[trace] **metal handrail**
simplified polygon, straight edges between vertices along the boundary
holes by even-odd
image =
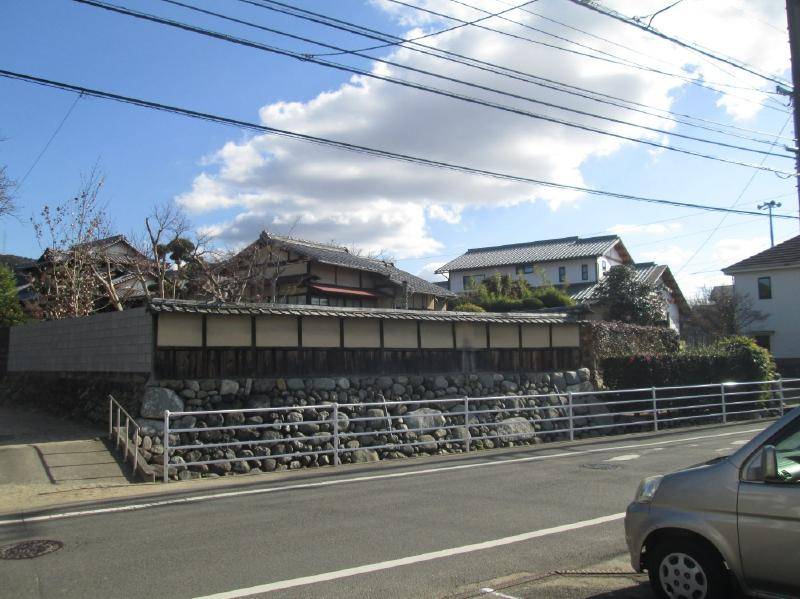
[[[142,436],[140,433],[141,427],[137,424],[135,420],[121,405],[112,395],[108,395],[109,403],[109,439],[113,439],[116,431],[116,448],[119,449],[121,432],[122,428],[121,423],[122,416],[124,415],[126,424],[125,425],[124,446],[123,463],[129,450],[130,427],[133,426],[134,432],[132,458],[133,471],[136,472],[139,466],[138,445]],[[117,426],[115,430],[114,423],[114,414],[116,413]]]
[[[783,413],[796,403],[786,400],[786,392],[800,394],[800,386],[787,386],[799,382],[800,378],[769,380],[595,391],[558,391],[551,393],[501,395],[481,397],[453,397],[416,400],[373,401],[361,403],[327,403],[318,405],[163,412],[164,482],[168,482],[171,471],[179,467],[327,455],[333,457],[333,465],[341,465],[341,456],[362,449],[376,450],[385,449],[399,450],[418,446],[454,444],[469,452],[472,448],[471,430],[502,423],[500,414],[514,414],[532,424],[549,422],[550,430],[481,434],[473,439],[479,441],[499,439],[510,441],[528,440],[549,435],[568,435],[572,441],[577,433],[639,426],[658,431],[660,425],[691,420],[720,419],[724,424],[732,417],[766,412],[768,417]],[[293,422],[278,421],[195,428],[171,428],[171,420],[185,416],[200,416],[218,414],[281,414],[306,411],[328,411],[328,418]],[[170,457],[174,451],[242,446],[269,446],[319,440],[319,447],[313,451],[298,451],[288,453],[205,460],[175,464]],[[242,429],[271,430],[287,435],[278,439],[258,439],[170,445],[170,436],[183,433],[194,434],[211,431],[233,431]],[[459,410],[438,412],[446,420],[439,426],[396,429],[394,423],[408,417],[408,413],[390,414],[387,409],[394,406],[445,407],[450,405],[462,406]],[[397,442],[355,447],[343,447],[343,441],[371,437],[429,432],[435,429],[446,431],[467,428],[465,438],[434,438],[424,441],[404,439]],[[140,428],[110,395],[109,435],[114,432],[113,417],[116,409],[118,445],[123,414],[125,418],[125,442],[127,451],[130,425],[138,437]],[[355,411],[357,415],[347,418],[346,423],[383,422],[383,429],[340,431],[340,409]],[[576,397],[634,394],[642,394],[641,398],[575,404]],[[567,399],[565,404],[530,406],[506,406],[509,401],[548,399],[554,396]],[[305,436],[289,436],[289,426],[325,425],[332,429]],[[596,424],[585,423],[585,419],[630,418],[635,420]],[[381,407],[384,413],[379,416],[365,416],[362,411],[371,407]],[[543,419],[536,417],[539,411],[558,409],[557,416]],[[608,407],[623,406],[620,411],[596,411],[597,406]],[[493,408],[469,409],[478,403],[497,405]],[[759,385],[758,389],[733,391],[747,385]],[[675,397],[658,393],[684,391]],[[674,415],[688,410],[699,412],[689,415]],[[754,405],[761,406],[754,409],[742,410],[738,408]],[[760,395],[759,399],[743,399],[754,395]]]

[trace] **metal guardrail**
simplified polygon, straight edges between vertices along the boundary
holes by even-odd
[[[657,431],[663,428],[716,420],[726,423],[759,414],[771,417],[783,415],[786,409],[800,405],[800,378],[596,391],[395,401],[378,401],[351,403],[330,403],[302,406],[165,412],[163,418],[164,482],[168,482],[171,473],[181,467],[311,456],[327,456],[334,466],[342,463],[342,455],[362,449],[408,451],[412,447],[460,443],[467,452],[472,450],[471,430],[476,430],[476,441],[495,440],[512,441],[565,434],[574,441],[576,434],[611,429],[610,435],[632,426]],[[316,450],[193,461],[171,462],[170,455],[179,450],[200,450],[248,446],[252,448],[293,445],[292,427],[318,427],[314,434],[302,437],[302,443],[321,447]],[[180,439],[182,434],[196,435],[202,432],[244,430],[275,430],[283,435],[279,438],[226,441],[202,443],[196,438],[190,443],[171,443],[171,438]],[[251,422],[194,428],[174,427],[171,421],[178,418],[232,414],[251,416],[272,416],[272,422]],[[401,406],[407,408],[438,407],[446,420],[434,426],[411,428],[403,421],[409,414],[391,414],[389,409]],[[479,432],[478,427],[499,426],[498,416],[515,414],[531,423],[550,423],[547,430],[535,430],[531,433],[504,432],[492,435]],[[135,429],[134,444],[140,442],[139,427],[114,399],[110,397],[109,434],[114,431],[113,413],[116,407],[117,445],[120,441],[121,417],[125,417],[124,440],[127,452],[130,425]],[[424,441],[401,439],[411,433],[429,432],[434,429],[447,431],[464,428],[462,437],[436,438]],[[392,442],[374,445],[348,446],[341,441],[388,435]],[[346,420],[348,430],[354,422],[386,423],[368,431],[340,430]],[[370,408],[381,408],[382,415],[342,417],[343,409],[358,413]],[[546,400],[548,405],[520,406],[519,400]],[[555,409],[558,416],[541,419],[535,417],[538,412]],[[598,399],[608,397],[609,401],[581,402],[588,395]],[[588,419],[597,420],[610,417],[610,423],[589,424]],[[134,468],[139,455],[134,446]],[[310,412],[311,419],[305,420],[305,414]],[[559,401],[555,404],[549,403],[554,397]],[[411,420],[426,417],[417,415]]]
[[[109,404],[109,439],[114,440],[117,450],[122,444],[123,450],[123,462],[126,462],[129,452],[131,455],[131,460],[134,474],[140,467],[138,446],[141,444],[142,435],[140,433],[140,427],[135,420],[117,401],[112,395],[108,396]],[[124,418],[124,427],[122,424]]]

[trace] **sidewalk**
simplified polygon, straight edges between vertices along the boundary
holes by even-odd
[[[54,417],[43,413],[23,410],[7,406],[0,406],[0,512],[36,503],[34,498],[84,489],[104,489],[129,485],[128,475],[106,443],[104,431],[98,427]]]
[[[552,572],[538,575],[523,573],[474,585],[470,590],[450,596],[446,599],[473,599],[479,597],[509,599],[651,599],[653,595],[646,574],[637,574],[631,569],[628,554],[621,554],[613,558],[577,571]]]

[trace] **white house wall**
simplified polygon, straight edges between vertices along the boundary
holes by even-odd
[[[477,275],[484,275],[487,280],[496,274],[510,276],[513,280],[521,276],[531,285],[535,287],[544,285],[548,283],[559,284],[559,267],[566,267],[566,283],[576,283],[595,282],[597,273],[596,267],[599,262],[594,258],[588,258],[567,260],[534,264],[535,269],[533,273],[518,275],[516,269],[516,265],[492,267],[463,271],[454,271],[450,273],[450,289],[457,293],[464,291],[464,277],[471,277]],[[588,280],[582,280],[582,268],[584,264],[588,267]],[[540,276],[541,272],[545,274],[545,279]],[[608,261],[615,264],[618,262]]]
[[[771,333],[771,351],[776,358],[800,358],[800,287],[800,268],[766,270],[752,273],[737,273],[734,278],[735,291],[737,295],[750,297],[753,308],[767,316],[765,320],[753,323],[749,328],[748,333]],[[758,296],[757,279],[766,276],[771,277],[772,289],[772,298],[760,300]]]

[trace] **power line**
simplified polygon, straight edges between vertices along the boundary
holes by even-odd
[[[232,43],[308,62],[421,91],[547,122],[636,143],[719,162],[763,170],[788,177],[795,176],[795,173],[772,168],[753,164],[693,150],[629,136],[566,120],[505,105],[446,90],[412,82],[326,60],[314,58],[308,55],[286,49],[271,46],[250,40],[137,11],[95,0],[73,0],[77,2],[124,15],[168,26]],[[652,128],[651,130],[720,146],[780,157],[792,158],[781,154],[678,134]],[[425,71],[421,71],[436,77],[506,95],[509,93]],[[580,111],[584,115],[647,129],[648,127]],[[579,111],[519,96],[514,97],[569,111]],[[180,4],[174,0],[162,0],[174,4]]]
[[[17,186],[17,191],[20,190],[31,173],[38,164],[66,122],[78,103],[82,96],[79,94],[72,103],[67,111],[31,165],[24,174]]]
[[[719,221],[714,229],[710,232],[708,236],[696,249],[692,254],[684,263],[676,273],[677,276],[699,253],[708,243],[727,218],[727,213]],[[741,191],[731,206],[733,208],[738,205],[742,198],[753,182],[759,171],[754,171]],[[789,123],[792,119],[791,115],[783,125],[778,135],[781,135]],[[762,164],[767,159],[766,155],[762,160]]]
[[[783,95],[776,91],[757,90],[751,86],[746,87],[718,82],[711,82],[703,83],[688,75],[665,71],[625,59],[594,48],[589,48],[606,56],[590,54],[576,50],[567,48],[483,25],[474,25],[478,28],[505,36],[535,44],[601,61],[633,68],[666,76],[677,78],[697,86],[717,91],[716,87],[725,87],[769,94]],[[450,15],[412,4],[403,0],[385,0],[389,2],[408,7],[419,11],[455,21],[464,22],[460,19]],[[577,42],[563,38],[528,25],[504,17],[500,18],[544,34],[553,36],[579,46],[588,47]],[[484,10],[459,1],[459,4],[484,12]],[[454,3],[458,0],[448,0]],[[272,0],[263,0],[269,2]]]
[[[409,50],[467,66],[572,95],[661,118],[668,118],[648,111],[631,107],[649,108],[658,112],[746,132],[761,135],[769,134],[680,113],[652,107],[642,103],[546,78],[533,74],[488,62],[443,49],[414,42],[403,46]],[[282,14],[305,20],[372,39],[380,40],[395,39],[399,44],[405,40],[399,37],[308,10],[298,8],[271,0],[259,0],[270,4],[266,5],[254,0],[239,0],[237,1]],[[725,132],[672,118],[668,120],[737,137],[741,136],[729,132]],[[766,109],[788,114],[787,110],[766,105],[744,98],[745,101],[756,104]],[[271,5],[277,4],[288,8],[280,8]],[[380,58],[370,57],[380,62]],[[614,100],[625,104],[616,104]],[[793,142],[794,138],[785,138]]]
[[[747,129],[702,118],[649,106],[645,104],[542,77],[531,73],[498,65],[447,50],[414,42],[402,46],[408,50],[509,78],[597,102],[687,125],[761,143],[767,142],[691,122],[681,121],[679,117],[758,135],[769,135],[768,133]],[[397,46],[406,41],[402,38],[325,15],[268,0],[264,1],[286,7],[286,9],[260,3],[253,0],[237,0],[240,2],[264,9],[298,18],[379,41],[395,40]],[[787,114],[786,110],[759,104],[763,108]],[[372,60],[389,64],[386,60],[370,56],[365,56]],[[647,108],[675,117],[671,118],[645,110]],[[281,35],[293,36],[277,30],[270,30]],[[312,42],[327,47],[331,46],[318,42]],[[793,138],[786,139],[793,142]]]
[[[712,59],[729,65],[776,84],[791,91],[792,86],[786,81],[758,71],[741,61],[718,54],[695,43],[682,40],[664,33],[652,27],[643,24],[637,20],[600,5],[590,0],[567,0],[570,2],[635,27],[680,46]]]
[[[500,18],[506,21],[581,47],[590,49],[601,54],[624,61],[634,68],[649,70],[663,74],[680,78],[689,81],[694,81],[693,77],[688,77],[682,72],[678,74],[666,72],[646,66],[639,62],[633,61],[575,41],[537,28],[524,23],[501,16]],[[752,86],[740,86],[706,80],[706,88],[725,87],[733,89],[740,89],[778,96],[786,95],[779,90],[773,91],[757,89]],[[680,4],[683,0],[676,0],[675,2],[650,15],[649,26],[654,17]],[[705,59],[710,64],[723,73],[733,78],[738,79],[735,74],[728,71],[715,62]],[[477,10],[486,13],[484,9],[468,4],[462,0],[448,0],[449,2]],[[520,9],[530,14],[535,14],[521,6]],[[779,103],[772,96],[766,99]],[[641,55],[640,51],[636,52],[637,56]]]
[[[647,25],[648,29],[652,25],[652,21],[659,15],[671,9],[685,0],[676,0],[668,5],[650,14],[643,17],[638,18],[637,20],[642,20],[649,17]]]
[[[312,143],[342,150],[424,166],[503,180],[536,185],[619,199],[685,208],[694,208],[707,211],[765,217],[764,213],[693,203],[653,198],[559,183],[441,161],[351,143],[267,126],[251,122],[113,93],[11,71],[0,69],[0,76],[48,87],[61,89],[81,94],[189,117]],[[779,216],[786,219],[797,220],[796,216]]]
[[[528,0],[528,1],[496,13],[488,13],[484,16],[469,22],[463,22],[451,27],[436,31],[423,35],[403,40],[403,42],[391,42],[364,48],[354,51],[350,51],[344,50],[336,52],[326,53],[317,53],[313,54],[314,57],[327,56],[333,56],[345,54],[351,54],[355,52],[363,52],[401,45],[407,43],[429,38],[443,34],[487,20],[524,7],[539,1],[537,0]]]
[[[200,8],[175,0],[160,0],[166,3],[179,6],[197,12],[290,38],[325,47],[340,50],[335,53],[324,54],[302,55],[316,57],[337,54],[349,54],[417,73],[428,75],[433,77],[525,101],[561,110],[646,130],[662,134],[725,147],[763,154],[765,151],[678,133],[671,131],[634,123],[586,111],[559,105],[468,81],[388,60],[365,55],[360,51],[348,50],[323,42],[240,19],[224,14]],[[699,127],[727,135],[742,138],[757,143],[768,143],[774,147],[774,143],[750,137],[743,136],[705,127]],[[769,153],[780,157],[795,158],[789,155]]]

